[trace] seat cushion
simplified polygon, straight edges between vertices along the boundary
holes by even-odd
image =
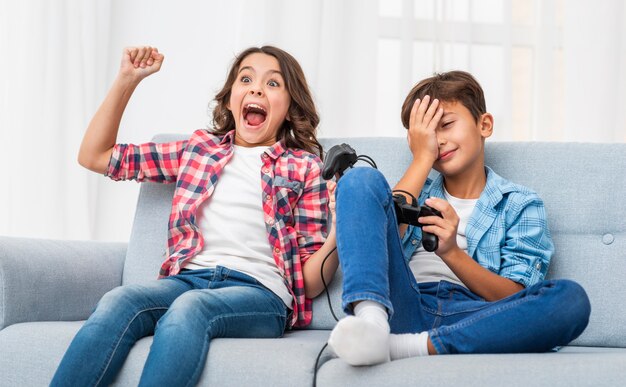
[[[207,365],[200,379],[200,385],[238,386],[253,385],[284,386],[309,385],[312,377],[316,358],[328,338],[329,330],[288,331],[282,339],[215,339],[211,343]],[[43,322],[15,324],[0,331],[0,385],[13,386],[47,386],[72,339],[84,322]],[[137,385],[152,342],[152,336],[140,340],[132,349],[114,385],[123,386]]]
[[[508,385],[513,386],[542,385],[559,386],[582,385],[619,385],[626,377],[626,348],[575,347],[565,347],[559,353],[488,355],[453,355],[406,359],[371,367],[352,367],[334,356],[328,348],[322,354],[317,377],[319,386],[370,385],[452,385]],[[312,379],[315,361],[326,341],[330,332],[326,330],[289,331],[282,339],[216,339],[212,342],[207,365],[201,377],[199,385],[241,386],[247,385],[288,386],[309,384]],[[1,384],[9,386],[47,386],[66,349],[83,322],[39,322],[17,324],[0,331],[0,366]],[[120,386],[137,385],[152,341],[152,336],[141,340],[134,346],[114,384]]]
[[[423,386],[505,386],[509,387],[518,386],[609,386],[622,385],[626,379],[626,348],[567,347],[556,353],[530,354],[449,355],[405,359],[369,367],[353,367],[339,359],[328,360],[318,371],[317,382],[319,386],[333,386],[342,387],[347,385],[388,386],[416,385]]]
[[[12,386],[47,386],[72,339],[84,322],[39,322],[15,324],[0,330],[0,365],[1,385]]]

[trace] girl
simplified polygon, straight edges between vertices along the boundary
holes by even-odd
[[[333,226],[327,236],[327,206],[335,207],[320,173],[322,148],[315,136],[318,116],[301,67],[291,55],[275,47],[249,48],[236,57],[223,88],[217,95],[213,118],[214,130],[196,130],[189,140],[163,144],[115,145],[120,120],[132,93],[141,80],[160,69],[164,56],[151,46],[124,49],[120,71],[108,95],[90,123],[82,143],[78,158],[80,165],[114,179],[176,183],[168,229],[168,255],[160,270],[160,279],[144,285],[133,284],[119,287],[106,294],[73,340],[52,381],[52,386],[107,385],[113,381],[134,343],[141,338],[153,334],[154,338],[140,381],[141,385],[195,385],[203,370],[211,338],[217,337],[281,338],[286,328],[307,325],[311,320],[311,299],[323,290],[320,272],[322,260],[336,245]],[[339,264],[335,252],[324,267],[325,278],[331,278]]]

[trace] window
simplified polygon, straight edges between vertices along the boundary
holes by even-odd
[[[379,24],[377,98],[377,131],[402,136],[406,135],[399,121],[400,107],[410,88],[420,80],[438,72],[453,70],[464,70],[473,74],[484,88],[488,111],[494,115],[496,124],[494,139],[517,140],[551,139],[562,130],[563,124],[563,95],[562,24],[563,0],[380,0],[379,5]],[[552,134],[538,133],[536,127],[554,127]],[[538,96],[551,96],[550,104],[544,104],[545,99]]]

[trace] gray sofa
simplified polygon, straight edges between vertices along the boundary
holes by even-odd
[[[549,278],[571,278],[582,284],[588,292],[592,307],[590,324],[583,335],[557,353],[490,355],[457,355],[407,359],[370,367],[351,367],[327,350],[321,356],[317,379],[318,386],[368,385],[373,386],[417,385],[520,385],[572,386],[625,385],[626,374],[626,144],[534,143],[487,142],[487,163],[503,176],[537,190],[545,201],[551,230],[557,250],[549,272]],[[46,386],[71,340],[104,292],[122,284],[135,283],[154,279],[163,258],[166,236],[166,225],[174,186],[144,183],[141,190],[129,244],[43,240],[0,237],[0,386]],[[201,385],[228,386],[308,386],[313,384],[315,360],[335,323],[323,294],[314,301],[314,319],[308,329],[287,332],[282,339],[217,339],[212,342]],[[411,157],[402,138],[323,139],[325,149],[338,142],[348,142],[361,154],[372,156],[391,184],[396,183]],[[143,339],[133,348],[115,385],[136,385],[151,342],[149,337]],[[341,273],[337,273],[329,289],[334,310],[340,316]],[[180,139],[181,135],[162,135],[154,140],[161,142]]]

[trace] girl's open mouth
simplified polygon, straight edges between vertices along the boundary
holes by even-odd
[[[262,106],[253,102],[248,104],[244,105],[242,115],[246,124],[252,128],[256,128],[262,125],[266,121],[267,113],[266,109]]]

